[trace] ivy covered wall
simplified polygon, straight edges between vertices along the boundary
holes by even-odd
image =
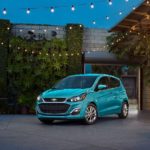
[[[73,52],[77,53],[81,53],[82,49],[83,41],[83,29],[84,29],[82,25],[76,24],[70,24],[66,25],[66,37],[67,49],[69,53]],[[69,64],[67,70],[68,68],[68,74],[74,74],[81,73],[82,71],[82,66],[81,62],[82,64],[81,58],[82,60],[81,55],[79,57],[73,56],[75,57],[70,57],[68,58]]]
[[[1,52],[3,52],[1,56],[1,71],[4,73],[1,73],[1,79],[2,83],[0,83],[1,89],[5,91],[8,91],[8,98],[15,102],[19,108],[25,107],[29,110],[34,110],[34,106],[37,96],[43,91],[48,89],[59,80],[71,74],[81,73],[81,53],[83,37],[83,27],[78,25],[66,25],[66,36],[64,39],[60,39],[54,38],[50,40],[41,40],[37,41],[32,39],[26,39],[12,35],[12,34],[8,36],[9,32],[8,28],[9,22],[7,22],[8,24],[0,28],[3,32],[3,37],[1,42],[4,42],[4,45],[1,45]],[[73,28],[70,30],[70,26]],[[2,95],[7,97],[7,95]],[[4,92],[1,93],[4,94]]]
[[[10,26],[10,22],[6,20],[0,20],[0,98],[7,98],[7,59],[8,51],[9,41],[9,37],[10,33],[9,32]]]

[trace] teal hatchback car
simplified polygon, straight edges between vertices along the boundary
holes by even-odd
[[[44,123],[50,123],[55,120],[66,119],[82,119],[85,123],[90,124],[94,124],[98,117],[107,115],[116,114],[121,118],[126,118],[128,115],[128,110],[129,106],[126,91],[120,79],[111,75],[103,74],[80,74],[78,75],[72,75],[65,78],[60,81],[50,89],[44,92],[37,97],[36,106],[36,113],[39,120]]]

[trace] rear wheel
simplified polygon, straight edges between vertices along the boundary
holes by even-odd
[[[55,120],[47,119],[41,119],[39,118],[40,121],[45,124],[50,124]]]
[[[127,118],[128,114],[128,106],[127,102],[123,102],[121,112],[122,113],[118,114],[119,118],[123,119]]]
[[[97,119],[97,110],[95,105],[93,104],[89,104],[86,109],[85,115],[85,119],[84,120],[86,124],[90,125],[95,123]]]

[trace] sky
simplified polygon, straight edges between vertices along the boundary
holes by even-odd
[[[14,23],[36,24],[58,25],[62,26],[67,24],[69,23],[82,24],[86,27],[91,28],[98,28],[105,29],[109,30],[117,24],[126,16],[131,12],[132,12],[134,7],[138,7],[144,0],[112,0],[112,5],[109,5],[108,2],[110,0],[0,0],[0,19],[7,19]],[[7,14],[4,15],[3,12],[4,8],[6,8]],[[27,8],[30,8],[30,14],[26,13]],[[75,9],[75,11],[71,11],[71,6],[73,5]],[[53,7],[55,11],[51,14],[51,7]],[[94,8],[93,9],[90,7],[92,2],[94,4]]]

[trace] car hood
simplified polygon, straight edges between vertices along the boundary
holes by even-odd
[[[60,90],[56,89],[50,89],[52,90],[48,90],[42,93],[42,97],[45,98],[69,98],[75,96],[77,96],[83,93],[88,92],[88,89],[58,89]]]

